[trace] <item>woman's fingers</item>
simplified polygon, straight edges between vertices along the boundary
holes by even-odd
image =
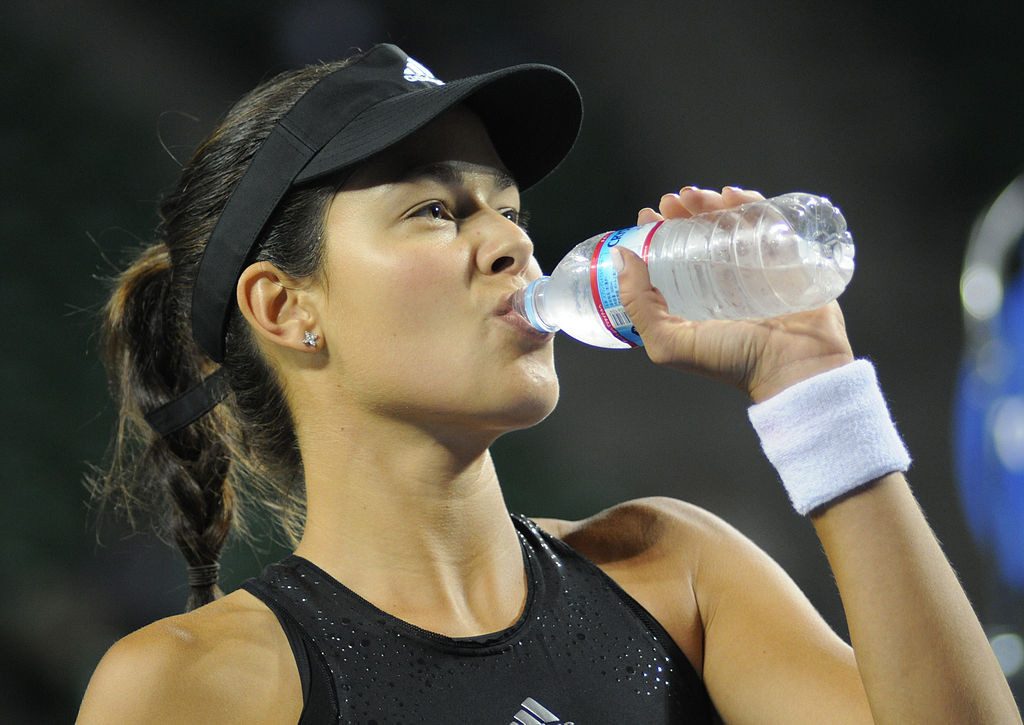
[[[726,206],[730,207],[765,199],[763,195],[756,191],[750,191],[731,186],[724,187],[721,195]]]
[[[707,190],[692,186],[686,186],[681,189],[678,197],[682,206],[686,208],[690,216],[718,210],[725,208],[727,205],[721,194],[711,190]]]
[[[639,211],[637,221],[637,226],[641,226],[661,221],[665,218],[656,212],[651,207],[647,207]]]
[[[725,209],[765,198],[760,193],[730,186],[724,187],[721,193],[692,186],[683,186],[678,193],[665,194],[661,199],[659,205],[659,211],[664,218],[687,218],[698,214]]]
[[[670,193],[662,196],[659,203],[659,211],[664,218],[684,218],[692,216],[693,213],[683,204],[679,194]]]

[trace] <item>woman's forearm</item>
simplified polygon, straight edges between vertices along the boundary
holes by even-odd
[[[1021,723],[1020,713],[976,615],[901,473],[892,473],[880,479],[865,490],[836,502],[811,518],[834,573],[841,596],[858,665],[876,722],[926,722]]]

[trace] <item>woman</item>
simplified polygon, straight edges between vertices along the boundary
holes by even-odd
[[[106,351],[123,418],[105,493],[132,498],[164,493],[173,505],[171,528],[190,566],[190,612],[151,624],[115,644],[99,664],[82,704],[80,722],[437,722],[590,723],[708,721],[1019,721],[1011,695],[977,621],[899,471],[909,463],[863,362],[854,363],[838,305],[760,323],[690,323],[671,316],[635,255],[619,256],[622,298],[654,362],[721,378],[751,394],[753,419],[796,502],[808,511],[831,562],[849,619],[853,650],[832,633],[787,576],[747,539],[709,513],[669,498],[631,501],[579,522],[509,516],[487,448],[503,433],[536,424],[552,411],[558,394],[550,336],[535,332],[511,308],[509,296],[540,273],[519,218],[519,192],[554,168],[575,139],[581,111],[575,87],[560,71],[535,65],[444,84],[394,46],[379,46],[347,63],[312,68],[277,78],[242,100],[184,169],[179,187],[163,204],[162,239],[122,275],[107,310]],[[297,535],[296,553],[224,597],[215,589],[217,559],[251,480],[279,489],[260,494]],[[787,416],[814,420],[813,407],[847,411],[868,434],[855,460],[810,460],[807,437],[788,441]],[[727,187],[721,194],[688,187],[640,213],[640,223],[741,204],[761,195]],[[794,456],[824,479],[807,483],[788,461]]]

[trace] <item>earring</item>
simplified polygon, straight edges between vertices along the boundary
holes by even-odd
[[[312,332],[308,330],[304,332],[304,336],[303,340],[304,344],[312,348],[316,347],[318,342],[319,336]]]

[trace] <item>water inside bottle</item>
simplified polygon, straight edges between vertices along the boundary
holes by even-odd
[[[842,215],[827,200],[804,194],[792,194],[777,198],[778,205],[750,204],[689,220],[687,224],[668,229],[651,247],[658,259],[651,269],[671,311],[689,319],[749,319],[764,318],[820,306],[842,293],[853,272],[853,244]],[[685,260],[681,265],[671,260]]]

